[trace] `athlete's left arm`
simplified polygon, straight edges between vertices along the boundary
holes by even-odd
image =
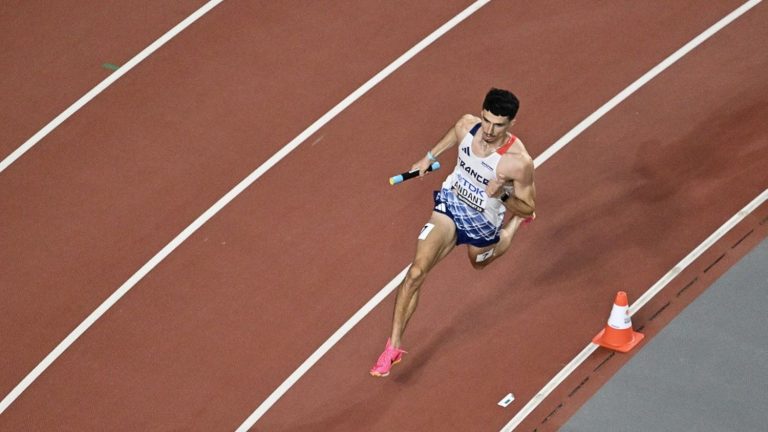
[[[494,192],[500,196],[501,184],[507,184],[512,183],[514,186],[514,195],[509,197],[505,202],[505,207],[515,215],[525,218],[533,216],[535,209],[535,200],[536,196],[534,180],[534,170],[533,161],[527,153],[506,153],[501,159],[497,167],[497,177],[500,184]]]

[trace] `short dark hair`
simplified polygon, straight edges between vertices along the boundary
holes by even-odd
[[[483,104],[483,109],[489,111],[493,114],[499,116],[506,116],[511,120],[515,118],[519,108],[519,100],[514,94],[507,90],[492,88],[486,95]]]

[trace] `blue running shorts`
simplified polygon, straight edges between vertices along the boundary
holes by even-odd
[[[448,189],[443,189],[434,192],[434,211],[444,214],[451,218],[456,226],[457,234],[456,245],[469,244],[478,247],[484,247],[492,245],[498,242],[500,238],[499,233],[501,226],[496,226],[484,216],[484,214],[470,207],[459,199],[454,192]]]

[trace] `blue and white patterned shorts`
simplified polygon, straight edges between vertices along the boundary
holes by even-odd
[[[456,227],[457,233],[456,245],[465,244],[470,244],[477,247],[484,247],[492,245],[498,242],[500,238],[499,236],[500,226],[496,226],[485,217],[482,212],[479,212],[460,201],[454,192],[448,189],[442,189],[434,192],[434,211],[447,215],[452,219]]]

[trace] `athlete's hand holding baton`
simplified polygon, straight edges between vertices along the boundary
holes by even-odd
[[[389,180],[390,185],[394,185],[413,178],[420,176],[420,170],[417,168],[410,171],[402,173],[398,175],[391,177]],[[434,161],[424,172],[430,172],[436,170],[440,168],[440,164],[438,161]]]
[[[410,171],[394,176],[389,179],[390,185],[394,185],[413,178],[418,177],[427,172],[431,172],[440,168],[440,163],[435,159],[430,150],[424,158],[412,166]]]

